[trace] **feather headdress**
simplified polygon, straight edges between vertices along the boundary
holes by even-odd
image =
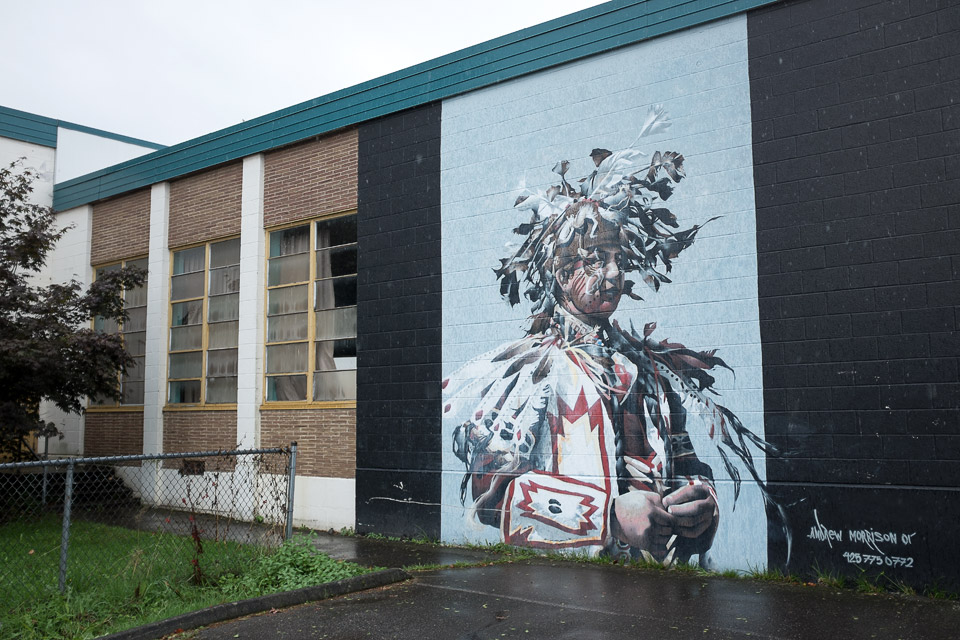
[[[530,219],[512,231],[525,237],[517,251],[504,259],[495,271],[503,297],[513,306],[520,302],[521,291],[533,304],[533,312],[548,311],[555,303],[554,294],[555,274],[588,243],[602,234],[614,238],[621,247],[623,272],[639,272],[639,278],[655,292],[669,279],[673,259],[693,243],[702,224],[680,231],[677,217],[663,204],[671,197],[675,185],[685,177],[682,154],[671,151],[656,151],[651,158],[634,147],[614,152],[598,148],[589,153],[595,167],[593,172],[572,184],[567,177],[571,163],[563,159],[552,168],[561,181],[545,190],[526,193],[517,198],[513,208],[532,211]],[[664,130],[670,122],[661,107],[652,108],[637,138]],[[632,290],[636,283],[628,278],[623,292],[635,299],[642,299]]]

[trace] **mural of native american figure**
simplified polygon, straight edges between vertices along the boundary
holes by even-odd
[[[526,297],[534,306],[525,336],[473,359],[444,382],[444,416],[457,425],[452,436],[453,453],[466,466],[459,497],[476,521],[499,529],[501,539],[508,544],[609,556],[619,559],[642,558],[668,564],[704,560],[718,528],[720,511],[713,470],[695,451],[690,435],[696,429],[713,448],[709,458],[721,462],[739,495],[742,468],[753,478],[769,507],[780,509],[770,498],[750,451],[777,454],[772,446],[743,425],[733,412],[715,401],[714,372],[730,367],[713,351],[697,351],[676,343],[654,339],[656,323],[622,326],[614,316],[623,295],[640,301],[635,284],[643,281],[653,293],[668,282],[674,260],[693,245],[702,225],[684,229],[665,203],[685,176],[683,154],[658,150],[650,156],[633,147],[614,152],[598,148],[589,153],[595,170],[579,181],[568,178],[571,162],[561,161],[553,168],[560,184],[518,198],[514,208],[532,215],[513,230],[523,240],[495,271],[502,295],[512,307]],[[665,126],[664,111],[653,107],[636,140]]]

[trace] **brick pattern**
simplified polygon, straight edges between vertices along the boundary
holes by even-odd
[[[163,444],[163,451],[167,453],[217,450],[231,450],[237,446],[236,411],[164,411]],[[244,447],[253,447],[253,443],[242,443]]]
[[[295,409],[291,410],[270,410],[261,412],[261,446],[267,448],[288,446],[292,441],[298,442],[297,475],[323,477],[354,478],[356,469],[356,411],[352,409]]]
[[[795,484],[806,501],[805,514],[817,506],[821,516],[894,527],[907,500],[912,514],[934,494],[829,490],[822,493],[810,485],[826,484],[955,487],[960,483],[960,404],[958,308],[960,301],[960,68],[957,62],[960,9],[953,3],[862,0],[814,0],[779,3],[748,15],[758,239],[759,287],[767,437],[791,452],[790,458],[768,459],[768,479]],[[936,539],[950,540],[954,534],[929,531]],[[923,574],[919,559],[914,576]]]
[[[310,141],[267,153],[264,162],[264,227],[268,228],[354,208],[357,203],[357,130],[355,128]]]
[[[143,412],[90,412],[85,414],[84,427],[84,456],[138,455],[143,453]]]
[[[360,130],[358,234],[358,383],[357,424],[357,516],[359,528],[398,535],[402,534],[439,536],[439,508],[416,503],[440,503],[441,429],[439,410],[442,348],[441,326],[440,165],[440,104],[434,104],[364,124]],[[373,496],[391,497],[396,501],[368,501]]]
[[[232,163],[171,182],[170,187],[170,212],[168,238],[169,246],[175,248],[186,245],[239,234],[241,221],[241,197],[242,163]]]
[[[93,208],[92,223],[91,264],[95,266],[147,254],[149,245],[150,188],[137,191],[95,204]]]
[[[960,301],[960,110],[956,103],[960,87],[955,59],[946,57],[960,30],[957,8],[936,10],[937,3],[877,2],[814,2],[790,3],[753,14],[749,22],[754,129],[762,331],[765,366],[765,404],[774,425],[784,419],[808,429],[779,430],[791,448],[802,449],[812,458],[847,459],[851,464],[833,465],[825,478],[823,465],[793,464],[796,481],[872,482],[893,479],[921,485],[959,483],[960,395],[956,306]]]

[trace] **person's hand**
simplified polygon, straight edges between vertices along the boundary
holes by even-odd
[[[676,520],[665,508],[658,493],[646,491],[629,491],[615,498],[614,504],[615,522],[614,535],[620,540],[642,550],[647,550],[656,557],[662,558],[667,552],[666,546],[674,531]]]
[[[713,494],[706,485],[701,484],[697,485],[688,484],[665,496],[661,502],[668,514],[674,518],[675,525],[674,530],[679,536],[687,538],[697,538],[716,526],[719,516],[717,503]]]

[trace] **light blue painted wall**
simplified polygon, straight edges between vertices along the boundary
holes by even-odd
[[[623,324],[632,319],[637,327],[654,320],[659,326],[653,337],[681,342],[694,349],[714,349],[734,368],[737,376],[719,373],[720,402],[734,411],[751,431],[763,435],[761,356],[758,316],[755,218],[745,16],[739,15],[446,100],[443,104],[442,153],[443,377],[478,355],[521,336],[530,305],[523,302],[513,310],[502,298],[492,270],[507,253],[506,243],[518,241],[511,229],[530,216],[511,207],[525,187],[544,187],[557,182],[551,168],[563,158],[575,162],[567,177],[584,177],[594,168],[588,155],[595,146],[615,150],[636,145],[647,153],[670,150],[684,154],[687,176],[668,203],[684,229],[718,215],[724,216],[701,231],[698,241],[674,262],[673,282],[656,294],[637,283],[645,302],[623,301],[615,317]],[[695,441],[700,457],[713,466],[721,506],[720,525],[711,554],[718,568],[765,566],[767,542],[766,520],[759,492],[746,475],[734,513],[732,484],[718,459],[709,457],[705,443]],[[458,496],[464,466],[451,454],[452,423],[444,422],[442,536],[447,541],[498,541],[496,529],[469,523]],[[662,104],[671,115],[672,128],[633,144],[651,105]],[[756,466],[763,472],[766,463],[759,454]]]

